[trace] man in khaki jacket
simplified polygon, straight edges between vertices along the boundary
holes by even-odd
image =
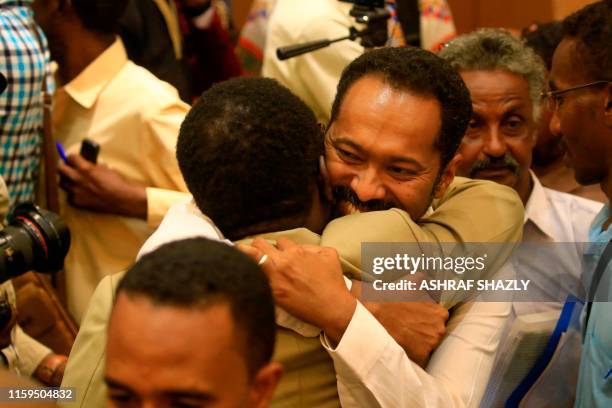
[[[159,229],[145,245],[149,251],[160,241],[199,235],[214,236],[215,232],[199,210],[212,216],[226,236],[234,240],[261,234],[274,240],[281,233],[303,244],[338,242],[341,255],[346,255],[345,272],[359,272],[359,249],[361,242],[374,238],[384,241],[515,242],[520,240],[522,207],[516,194],[510,189],[483,181],[458,180],[451,186],[452,172],[445,173],[444,185],[437,190],[432,214],[421,218],[421,224],[414,223],[410,213],[396,208],[389,211],[355,215],[334,222],[319,236],[329,216],[329,207],[323,197],[324,189],[318,176],[318,159],[323,150],[322,141],[314,117],[300,102],[287,96],[287,91],[269,80],[242,79],[224,83],[207,92],[190,113],[182,128],[177,153],[182,172],[199,208],[189,205],[171,210]],[[286,374],[279,387],[274,404],[278,406],[339,406],[333,364],[320,345],[319,330],[280,313],[276,323],[286,328],[279,330],[276,360],[284,364]],[[81,406],[94,407],[104,404],[104,390],[102,386],[104,332],[118,275],[104,279],[97,290],[71,356],[63,386],[77,386]],[[406,307],[421,308],[420,312],[401,314],[406,327],[428,313],[431,319],[419,322],[413,333],[426,332],[425,341],[433,343],[425,355],[438,343],[443,331],[433,320],[443,323],[446,317],[435,304],[415,304]],[[488,377],[496,342],[495,334],[505,318],[505,314],[496,312],[488,316],[492,333],[485,334],[493,343],[475,344],[480,339],[467,339],[468,355],[475,354],[472,366],[481,364],[475,372]],[[406,344],[408,355],[422,343]],[[344,232],[349,219],[358,226]],[[463,312],[451,325],[461,326]],[[277,230],[286,232],[270,235],[265,232]],[[466,92],[464,103],[471,105]],[[428,192],[433,193],[433,179]],[[458,128],[459,139],[464,129]],[[416,56],[403,55],[410,60]],[[427,148],[434,150],[431,141]]]

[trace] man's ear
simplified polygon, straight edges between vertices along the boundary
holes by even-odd
[[[605,90],[604,101],[604,123],[607,127],[612,129],[612,83],[608,83]]]
[[[282,375],[283,370],[281,364],[274,362],[270,362],[259,370],[252,381],[250,393],[250,407],[257,408],[268,408],[272,399],[273,395]]]
[[[442,174],[439,181],[434,194],[434,198],[438,199],[442,197],[454,179],[458,166],[462,160],[462,157],[460,153],[456,153],[456,154],[447,165]]]

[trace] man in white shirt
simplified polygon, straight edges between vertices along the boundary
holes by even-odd
[[[539,57],[520,40],[502,30],[485,29],[458,37],[447,45],[439,54],[458,70],[470,91],[473,107],[473,115],[459,150],[463,158],[457,173],[469,177],[494,181],[515,188],[526,207],[523,232],[523,242],[508,264],[517,278],[531,281],[527,293],[514,293],[513,314],[509,324],[518,316],[551,311],[550,320],[559,313],[568,295],[584,296],[582,256],[584,244],[588,239],[588,228],[603,205],[597,202],[543,187],[539,179],[530,169],[538,132],[538,120],[541,112],[540,95],[545,86],[545,68]],[[493,400],[504,400],[518,383],[505,375],[504,358],[517,339],[503,336],[507,339],[500,347],[498,368],[490,380],[485,404],[491,404]],[[514,329],[508,324],[508,334]]]
[[[344,68],[353,60],[363,53],[365,49],[360,40],[355,41],[345,40],[324,48],[282,61],[277,58],[276,51],[279,47],[294,45],[325,39],[334,39],[347,36],[351,27],[363,29],[364,25],[356,23],[355,18],[350,15],[353,4],[339,0],[277,0],[274,4],[267,23],[267,30],[265,34],[262,75],[276,79],[301,98],[314,112],[320,123],[328,123],[331,105],[334,99],[337,84]],[[384,2],[391,15],[387,23],[388,39],[385,46],[402,46],[410,44],[420,43],[421,48],[433,51],[457,34],[447,0],[428,0],[419,2],[403,1],[388,1]],[[416,39],[410,35],[411,31],[419,34]],[[263,22],[267,16],[262,13]]]
[[[262,71],[262,76],[274,78],[302,99],[313,111],[320,123],[327,123],[331,106],[336,92],[336,86],[343,69],[351,61],[363,53],[364,47],[357,41],[346,40],[322,49],[283,61],[279,60],[276,55],[276,48],[303,43],[320,39],[332,39],[347,36],[351,26],[355,25],[354,18],[349,15],[352,4],[334,0],[281,0],[276,2],[268,23]]]
[[[587,242],[589,225],[602,207],[601,203],[545,188],[531,170],[532,152],[536,142],[538,117],[540,113],[540,95],[545,86],[545,68],[539,57],[518,39],[503,30],[485,29],[457,37],[439,53],[459,72],[470,91],[473,107],[473,115],[459,149],[463,159],[456,172],[463,176],[494,181],[515,188],[526,207],[522,247],[513,259],[512,264],[519,276],[531,280],[528,301],[515,301],[514,308],[517,315],[560,309],[567,295],[582,293],[581,273],[582,269],[581,259],[582,243]]]

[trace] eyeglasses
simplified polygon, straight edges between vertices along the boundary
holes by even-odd
[[[540,95],[542,99],[547,99],[550,105],[549,106],[550,110],[556,111],[563,99],[559,96],[566,93],[590,87],[603,85],[607,84],[612,83],[612,81],[606,80],[597,81],[561,90],[549,91],[542,92]]]

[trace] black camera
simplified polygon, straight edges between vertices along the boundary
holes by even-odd
[[[63,266],[64,260],[70,245],[70,233],[64,221],[57,214],[41,209],[32,203],[25,203],[17,206],[14,211],[9,225],[0,232],[0,283],[31,270],[44,273],[53,273],[59,271]]]

